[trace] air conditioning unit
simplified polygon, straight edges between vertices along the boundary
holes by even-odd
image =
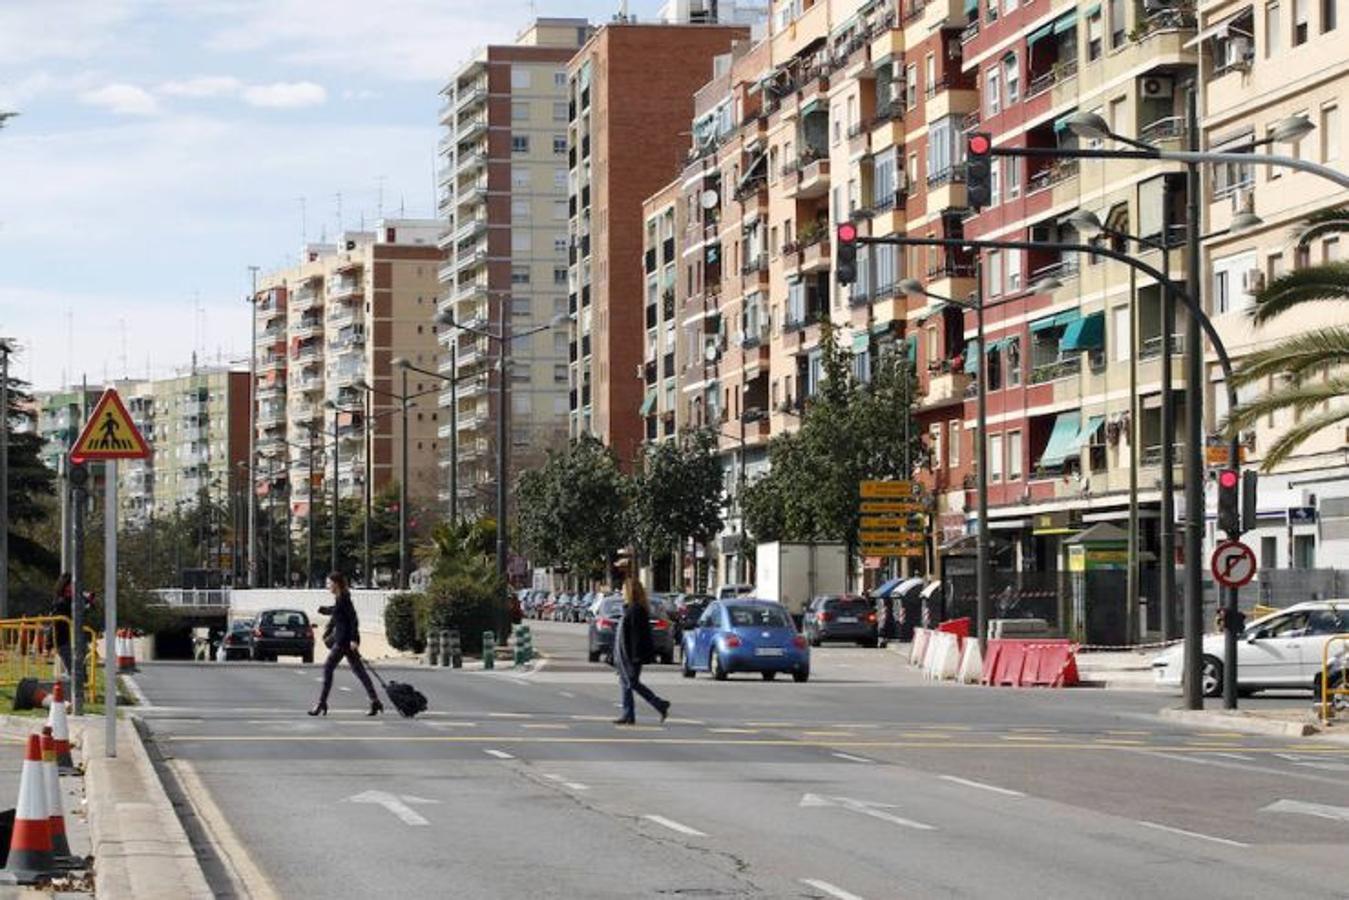
[[[1231,33],[1225,43],[1226,49],[1226,65],[1230,67],[1249,67],[1254,55],[1252,39],[1245,35]]]
[[[1174,95],[1174,83],[1170,77],[1150,76],[1140,79],[1140,96],[1144,99],[1171,99]]]
[[[897,193],[902,193],[906,191],[908,187],[907,171],[898,168],[895,173],[895,188]]]
[[[1245,279],[1245,288],[1248,293],[1258,292],[1264,289],[1266,285],[1266,277],[1264,272],[1259,269],[1251,269],[1247,271]]]

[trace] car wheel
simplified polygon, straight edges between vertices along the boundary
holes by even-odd
[[[312,649],[303,654],[302,659],[305,664],[312,664],[314,660],[314,655]]]
[[[255,649],[250,652],[250,657],[252,661],[257,662],[265,661],[265,654],[258,650]]]
[[[588,661],[591,663],[597,663],[600,659],[600,655],[599,651],[593,650],[588,651]]]
[[[800,671],[793,672],[793,680],[798,683],[804,683],[808,681],[809,677],[809,670],[808,669]]]
[[[761,673],[762,680],[767,681],[773,681],[775,678],[777,673],[773,671],[765,671]]]
[[[661,664],[666,665],[672,665],[674,662],[674,656],[673,651],[661,655],[660,660]]]
[[[720,681],[725,681],[729,677],[723,665],[719,652],[714,650],[712,653],[710,661],[710,670],[714,679]]]
[[[682,663],[681,673],[684,678],[692,679],[696,677],[696,672],[691,668],[690,661],[686,653]]]
[[[821,642],[820,638],[817,634],[813,634],[808,638],[808,642],[810,646],[819,648],[821,646]]]
[[[1208,697],[1221,697],[1223,681],[1223,663],[1215,657],[1206,654],[1203,658],[1201,673],[1201,684],[1203,696]]]

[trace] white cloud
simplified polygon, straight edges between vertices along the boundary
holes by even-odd
[[[320,85],[306,80],[299,82],[278,82],[270,84],[249,86],[243,90],[243,98],[248,104],[259,107],[285,109],[290,109],[323,104],[327,98],[326,90]]]
[[[36,2],[9,2],[0,4],[0,57],[7,65],[20,65],[43,59],[62,59],[86,61],[96,58],[99,50],[126,36],[120,27],[133,16],[133,3],[129,0],[66,0],[57,11],[51,4]]]
[[[243,87],[243,83],[238,79],[231,76],[203,76],[183,80],[166,82],[158,87],[158,93],[170,96],[193,98],[210,98],[236,95]]]
[[[368,89],[347,89],[342,92],[342,99],[347,101],[376,99],[381,96],[379,92]]]
[[[147,116],[157,114],[159,110],[158,101],[147,91],[134,85],[122,83],[115,83],[80,94],[80,100],[85,104],[102,108],[115,114]]]

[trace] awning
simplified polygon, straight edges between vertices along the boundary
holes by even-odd
[[[870,345],[871,338],[870,333],[862,332],[860,333],[854,333],[852,340],[852,351],[854,354],[867,351]]]
[[[757,155],[753,161],[746,168],[742,176],[737,184],[737,189],[743,189],[749,180],[754,175],[757,168],[767,160],[767,153],[765,152]]]
[[[1085,426],[1080,429],[1069,452],[1076,452],[1089,443],[1091,438],[1103,424],[1105,420],[1105,415],[1094,415],[1089,417]]]
[[[1030,33],[1027,38],[1027,44],[1028,48],[1052,34],[1054,29],[1054,24],[1052,21]]]
[[[1191,39],[1184,44],[1184,48],[1194,48],[1204,41],[1217,37],[1226,37],[1231,26],[1240,17],[1251,14],[1251,6],[1246,6],[1241,9],[1200,31]]]
[[[653,388],[647,391],[640,410],[640,415],[645,417],[650,415],[654,407],[657,397],[657,390]]]
[[[1075,11],[1061,17],[1053,23],[1053,30],[1055,34],[1061,34],[1075,29],[1077,24],[1076,13]]]
[[[1081,419],[1079,411],[1071,411],[1058,414],[1049,439],[1039,461],[1041,467],[1060,465],[1073,450],[1075,441],[1080,430]]]
[[[977,16],[979,5],[979,0],[964,0],[963,10],[968,17],[972,17]]]
[[[825,99],[821,97],[817,96],[807,102],[800,107],[800,116],[804,117],[816,111],[825,105]]]
[[[922,589],[921,596],[924,599],[929,599],[941,589],[942,582],[937,580],[932,582]]]
[[[980,367],[980,349],[978,341],[970,341],[966,346],[964,353],[964,364],[963,371],[967,374],[978,374]]]
[[[1060,342],[1060,350],[1065,351],[1082,351],[1100,349],[1104,346],[1104,313],[1096,313],[1076,320],[1068,324]]]
[[[907,353],[907,358],[910,364],[916,364],[917,360],[918,344],[918,337],[915,335],[911,335],[905,338],[905,342]]]
[[[1069,118],[1077,114],[1075,110],[1060,117],[1054,122],[1053,127],[1055,133],[1059,134],[1070,130]]]
[[[922,323],[935,316],[944,312],[950,304],[942,302],[935,305],[926,307],[919,315],[915,317],[915,322]]]
[[[1033,334],[1037,332],[1050,329],[1056,326],[1057,322],[1057,316],[1048,316],[1048,317],[1030,322],[1029,331]]]
[[[1101,9],[1101,3],[1098,2],[1090,5],[1083,10],[1082,13],[1083,18],[1089,18],[1100,13]]]

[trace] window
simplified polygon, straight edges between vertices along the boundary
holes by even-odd
[[[938,329],[934,326],[930,326],[925,330],[926,338],[926,359],[929,364],[936,362],[940,359],[940,348],[938,338]]]
[[[999,296],[1003,290],[1003,258],[1000,251],[990,251],[986,257],[986,270],[985,287],[989,296]]]
[[[564,236],[554,238],[554,250],[557,255],[566,255],[568,248],[568,239]]]
[[[935,423],[929,426],[929,451],[932,462],[932,469],[936,470],[941,468],[943,459],[942,452],[942,427],[939,423]]]
[[[531,74],[528,68],[522,65],[513,65],[511,68],[511,85],[512,89],[526,89],[530,87],[531,81]]]
[[[565,102],[555,102],[553,105],[553,120],[563,122],[567,121],[569,116],[569,105]]]
[[[1019,197],[1021,189],[1021,167],[1020,160],[1015,157],[1007,157],[1002,161],[1004,172],[1004,180],[1007,198],[1010,200]]]
[[[528,200],[515,198],[511,200],[511,215],[513,220],[520,220],[528,217],[530,212]]]
[[[1001,167],[996,165],[991,165],[989,169],[989,206],[996,206],[1000,204],[1001,200]]]
[[[912,185],[917,181],[918,169],[918,158],[916,153],[910,153],[907,162],[907,184]]]
[[[1293,22],[1294,26],[1292,46],[1300,46],[1308,40],[1308,24],[1309,14],[1308,5],[1311,0],[1293,0]]]
[[[554,187],[557,189],[567,189],[567,173],[559,169],[559,170],[554,171]]]
[[[1315,567],[1315,536],[1310,534],[1295,535],[1293,541],[1293,569],[1310,569]]]
[[[511,149],[513,153],[527,153],[529,150],[529,137],[526,135],[512,135],[511,140]]]
[[[565,221],[568,217],[568,209],[567,202],[562,200],[554,200],[552,206],[554,221]]]
[[[1321,108],[1321,119],[1319,131],[1321,147],[1321,161],[1325,163],[1331,162],[1339,158],[1340,127],[1338,109],[1338,105],[1329,105]]]
[[[1022,435],[1020,431],[1014,431],[1006,433],[1006,453],[1007,457],[1006,468],[1006,476],[1008,481],[1020,480],[1022,473]]]
[[[528,188],[530,185],[530,170],[522,166],[513,166],[511,170],[511,183],[513,188]]]
[[[530,115],[530,103],[526,101],[513,101],[511,105],[513,121],[524,121],[529,119]]]
[[[512,266],[511,273],[511,284],[526,284],[530,283],[531,274],[529,266]]]
[[[565,70],[556,70],[553,74],[553,83],[555,88],[565,88],[567,84],[567,75]]]
[[[568,281],[568,270],[563,267],[554,267],[554,285],[566,285]]]
[[[1007,359],[1007,387],[1015,387],[1021,385],[1021,374],[1022,370],[1021,359],[1020,339],[1018,337],[1009,339],[1005,347],[1005,352]]]
[[[511,297],[511,311],[513,316],[524,317],[531,315],[532,311],[531,297],[525,296]]]
[[[1006,261],[1005,265],[1007,281],[1007,289],[1009,293],[1019,292],[1022,288],[1022,272],[1023,252],[1018,249],[1010,249],[1005,252]]]
[[[985,87],[985,95],[987,102],[987,111],[989,116],[996,115],[1000,110],[999,70],[995,67],[986,70]]]
[[[1281,30],[1280,4],[1276,0],[1265,5],[1265,57],[1269,58],[1280,49],[1282,37]]]
[[[1112,333],[1112,341],[1114,349],[1113,356],[1114,361],[1121,362],[1129,360],[1131,355],[1130,334],[1130,308],[1126,306],[1117,306],[1112,311],[1111,327]]]
[[[1002,435],[990,435],[987,455],[989,466],[989,481],[995,483],[1002,481],[1004,468],[1003,461],[1004,444]]]
[[[927,150],[927,177],[931,182],[948,177],[956,164],[959,151],[957,142],[963,131],[957,117],[949,116],[930,123]]]
[[[1337,11],[1336,6],[1337,0],[1321,0],[1321,34],[1334,30],[1337,25]]]
[[[1124,43],[1126,35],[1126,17],[1124,0],[1109,0],[1109,13],[1111,33],[1111,49],[1117,49]]]
[[[987,0],[986,5],[986,21],[990,23],[997,21],[999,11],[998,8],[998,0]]]
[[[1100,58],[1103,47],[1103,21],[1099,7],[1087,18],[1087,55],[1089,62]]]
[[[1263,536],[1261,540],[1260,563],[1261,567],[1269,569],[1277,568],[1277,538],[1270,536]]]
[[[1323,262],[1328,263],[1338,262],[1341,258],[1341,252],[1339,238],[1329,238],[1323,242]]]
[[[926,91],[929,95],[935,93],[936,81],[935,56],[930,53],[925,56],[924,86]]]
[[[905,70],[905,81],[904,85],[905,95],[905,107],[912,110],[916,104],[918,87],[917,82],[917,70],[915,64],[909,64]]]
[[[958,467],[960,460],[960,436],[961,424],[959,420],[950,420],[948,427],[949,432],[948,449],[948,464],[953,468]]]
[[[1015,103],[1019,100],[1019,69],[1017,57],[1012,53],[1003,58],[1003,67],[1006,90],[1006,100],[1009,105]]]
[[[1230,311],[1231,299],[1231,271],[1214,271],[1213,276],[1213,311],[1217,314],[1222,314]]]
[[[565,135],[553,135],[552,140],[553,151],[555,155],[565,155],[567,151],[567,139]]]

